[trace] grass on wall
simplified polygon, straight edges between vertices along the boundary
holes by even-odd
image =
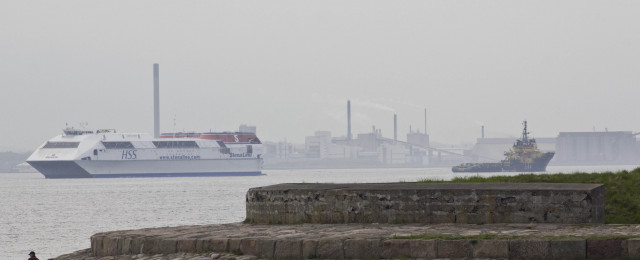
[[[525,174],[513,176],[469,177],[455,178],[451,181],[429,180],[420,180],[421,183],[599,183],[605,185],[605,223],[610,224],[640,224],[640,167],[630,171],[609,172],[597,173],[585,173],[579,172],[567,174]]]

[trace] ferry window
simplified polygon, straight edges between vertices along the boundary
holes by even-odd
[[[252,145],[247,145],[247,153],[250,154],[252,153]]]
[[[48,141],[43,147],[43,149],[65,148],[76,148],[79,146],[79,142],[54,142]]]
[[[195,141],[153,141],[153,144],[158,148],[172,148],[176,149],[187,148],[199,148],[199,147]]]
[[[131,142],[105,142],[103,141],[102,143],[105,147],[107,149],[131,149],[135,148],[132,144]]]

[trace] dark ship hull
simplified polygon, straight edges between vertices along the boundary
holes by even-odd
[[[528,163],[516,160],[505,160],[501,162],[495,163],[468,163],[453,167],[452,170],[454,172],[544,172],[549,162],[554,156],[554,152],[546,152],[542,156],[535,159],[530,163]]]
[[[505,152],[506,158],[500,162],[494,163],[466,163],[452,168],[452,172],[541,172],[545,171],[548,164],[555,154],[554,152],[549,152],[543,153],[538,148],[535,139],[529,138],[527,130],[527,121],[523,122],[524,127],[521,138],[516,141],[511,150]]]

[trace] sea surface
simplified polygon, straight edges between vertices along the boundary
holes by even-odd
[[[90,247],[89,237],[98,232],[156,227],[242,222],[245,216],[245,194],[249,188],[284,183],[379,183],[435,179],[448,180],[454,177],[474,175],[486,176],[503,175],[514,175],[519,173],[452,173],[450,168],[409,168],[405,169],[275,170],[265,170],[263,176],[229,177],[148,178],[84,179],[45,179],[40,173],[0,173],[0,259],[26,259],[29,251],[35,251],[40,259],[47,259]],[[631,170],[638,166],[585,166],[581,167],[549,166],[546,173],[571,173],[576,171],[591,172]]]

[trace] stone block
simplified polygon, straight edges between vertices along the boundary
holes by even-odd
[[[632,238],[627,240],[628,253],[628,257],[634,259],[640,259],[640,238]]]
[[[195,247],[196,252],[213,252],[213,250],[211,248],[211,238],[198,238],[196,241],[196,249]]]
[[[275,240],[269,239],[260,239],[259,242],[258,246],[259,250],[259,254],[256,255],[257,257],[264,258],[272,259],[274,255],[275,247]]]
[[[111,246],[111,237],[104,237],[102,240],[102,250],[100,250],[104,253],[101,253],[105,256],[107,256],[109,255],[109,251]]]
[[[257,223],[297,224],[302,223],[482,223],[528,223],[534,220],[540,223],[604,223],[604,188],[601,184],[517,183],[439,183],[433,184],[407,183],[363,184],[281,184],[249,189],[246,198],[246,218]]]
[[[125,255],[129,255],[132,254],[131,247],[132,242],[132,238],[130,237],[124,237],[126,238],[122,239],[121,253]]]
[[[614,240],[586,240],[586,258],[600,258],[602,259],[626,257],[628,255],[626,249],[626,240],[618,239]]]
[[[240,243],[240,245],[239,249],[243,254],[256,256],[259,255],[259,244],[257,239],[242,239]]]
[[[437,240],[412,240],[408,243],[410,244],[411,251],[410,258],[421,258],[432,259],[437,257]]]
[[[344,259],[343,247],[343,243],[341,240],[333,239],[324,239],[318,241],[318,245],[316,251],[316,257],[320,259]]]
[[[109,237],[108,239],[110,240],[109,245],[109,246],[107,249],[107,255],[112,256],[119,255],[119,237]],[[121,247],[121,244],[120,245]]]
[[[240,247],[242,239],[238,238],[233,238],[228,240],[228,252],[234,253],[238,253],[241,252]]]
[[[141,238],[142,240],[141,253],[146,254],[158,254],[162,253],[160,249],[160,239],[156,237],[143,237]]]
[[[214,239],[209,239],[209,243],[210,251],[217,252],[227,252],[229,249],[230,240],[229,239],[219,238],[212,238]]]
[[[168,254],[177,253],[177,239],[175,238],[167,238],[159,240],[159,244],[158,251],[155,253],[162,254]]]
[[[345,258],[350,259],[358,258],[361,259],[379,259],[381,254],[381,243],[380,239],[348,239],[344,241],[344,252]]]
[[[382,242],[381,258],[385,259],[398,258],[405,258],[411,257],[411,251],[410,240],[404,239],[389,239]]]
[[[509,240],[509,247],[510,251],[509,254],[509,258],[514,259],[551,259],[551,250],[549,241],[545,240]]]
[[[317,258],[317,253],[318,241],[316,240],[303,240],[302,243],[302,258],[308,259],[312,259]]]
[[[196,252],[196,243],[197,239],[195,238],[179,238],[177,241],[177,252],[185,252],[192,253]]]
[[[570,240],[550,240],[552,259],[586,259],[586,241],[581,239]]]
[[[105,236],[103,235],[96,235],[98,234],[91,236],[91,240],[90,238],[91,243],[91,247],[93,254],[93,256],[99,257],[105,255],[103,251],[103,241]]]
[[[273,258],[275,246],[275,240],[265,239],[252,238],[250,239],[242,239],[240,242],[240,246],[239,250],[244,254],[251,255],[263,258]]]
[[[465,240],[437,240],[437,258],[468,258],[473,257],[473,247],[470,242],[471,241]]]
[[[131,246],[130,251],[131,249],[131,254],[143,254],[144,246],[144,241],[145,241],[144,237],[136,237],[132,239]]]
[[[277,259],[281,259],[285,258],[290,259],[301,259],[305,257],[302,253],[302,241],[298,240],[275,240],[275,247],[274,254],[273,258]]]
[[[491,259],[496,258],[509,258],[509,240],[487,239],[481,239],[479,240],[470,240],[470,242],[473,246],[473,258],[489,258]]]

